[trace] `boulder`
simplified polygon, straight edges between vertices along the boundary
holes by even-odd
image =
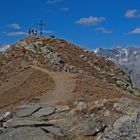
[[[5,114],[1,117],[0,118],[0,122],[5,122],[9,120],[10,119],[12,119],[14,113],[9,112],[5,112]]]
[[[87,109],[87,104],[84,102],[82,101],[78,103],[77,108],[77,109],[81,111],[85,109]]]
[[[103,129],[104,131],[105,125],[104,124],[99,121],[98,121],[94,119],[89,119],[81,125],[80,129],[80,133],[85,136],[93,136],[102,131]]]
[[[137,114],[133,115],[135,116],[124,116],[119,119],[114,123],[113,128],[114,129],[109,129],[111,130],[107,132],[100,138],[98,139],[101,140],[140,140],[140,113]]]
[[[2,127],[0,127],[0,134],[4,132],[6,130]]]
[[[114,109],[119,112],[129,115],[133,115],[139,112],[140,105],[136,103],[132,100],[128,98],[124,97],[122,97],[119,101],[119,102],[114,104]]]

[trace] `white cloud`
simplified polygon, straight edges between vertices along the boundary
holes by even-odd
[[[75,24],[89,25],[91,25],[105,21],[107,19],[104,17],[95,17],[91,16],[89,17],[81,18],[75,22],[77,23]]]
[[[130,18],[136,18],[140,17],[140,12],[136,9],[130,9],[132,10],[128,9],[125,14],[125,17]]]
[[[67,7],[62,7],[64,8],[59,9],[64,12],[68,12],[70,9]]]
[[[44,30],[43,33],[49,34],[53,34],[55,32],[51,30]]]
[[[107,34],[111,34],[113,32],[103,27],[98,27],[94,29],[100,31],[103,33]]]
[[[21,29],[21,26],[19,24],[15,23],[9,25],[7,26],[13,29]]]
[[[27,35],[27,33],[25,32],[19,31],[21,32],[11,32],[7,33],[7,36],[18,36],[23,35]]]
[[[47,3],[49,4],[53,4],[63,1],[61,0],[47,0]]]
[[[128,35],[135,34],[140,34],[140,27],[137,27],[131,31],[128,33],[127,32]]]

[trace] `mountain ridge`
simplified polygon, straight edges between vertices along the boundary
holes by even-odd
[[[139,91],[133,85],[130,78],[125,71],[122,70],[120,66],[102,57],[97,56],[95,53],[87,51],[63,39],[52,38],[48,37],[31,37],[22,39],[0,55],[0,109],[1,117],[0,121],[1,125],[0,136],[0,140],[6,139],[11,140],[15,140],[15,137],[20,140],[22,134],[23,140],[40,139],[42,135],[44,139],[57,140],[72,140],[88,140],[92,139],[99,140],[105,139],[109,135],[110,139],[116,139],[119,137],[124,137],[123,135],[127,133],[128,137],[132,137],[132,131],[137,139],[139,136],[136,129],[130,126],[129,131],[127,125],[122,123],[129,121],[128,117],[131,118],[131,123],[139,126],[139,123],[135,121],[140,119],[139,115]],[[124,129],[124,133],[119,130],[123,127]],[[113,127],[115,123],[118,123],[117,127]],[[119,120],[123,119],[123,122],[119,121]],[[122,118],[127,116],[128,118]]]

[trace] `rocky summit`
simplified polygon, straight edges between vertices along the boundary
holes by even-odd
[[[140,96],[139,98],[140,93],[138,89],[133,86],[131,79],[126,72],[120,66],[115,64],[111,61],[98,56],[94,53],[79,47],[62,39],[47,37],[32,37],[28,38],[24,38],[13,45],[4,52],[0,54],[0,115],[1,113],[0,122],[0,140],[139,140],[140,138]]]

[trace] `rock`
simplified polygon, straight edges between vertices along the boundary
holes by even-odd
[[[140,140],[140,132],[139,134],[140,130],[140,113],[137,114],[133,115],[135,116],[124,116],[119,119],[114,123],[113,128],[114,129],[112,129],[103,135],[99,140]]]
[[[70,111],[70,107],[65,105],[57,105],[56,108],[57,108],[56,112],[61,112]]]
[[[65,65],[63,69],[65,72],[70,72],[71,70],[72,69],[68,66],[70,65]]]
[[[103,129],[104,131],[105,125],[101,123],[101,122],[94,119],[88,119],[86,122],[81,125],[80,129],[80,133],[85,136],[93,136],[102,131]]]
[[[135,89],[137,88],[133,89],[133,92],[135,96],[140,96],[140,89]]]
[[[0,126],[2,127],[3,126],[3,122],[5,122],[13,118],[13,113],[9,112],[7,112],[1,117],[0,118]]]
[[[6,130],[2,127],[0,127],[0,134],[4,132]]]
[[[6,124],[5,122],[3,126],[6,128],[12,127],[16,127],[15,128],[17,127],[30,126],[50,126],[51,124],[46,121],[42,121],[31,118],[15,118],[13,119],[12,119],[6,122]]]
[[[31,106],[33,107],[29,106],[31,107],[26,107],[19,110],[16,114],[17,117],[26,117],[30,116],[34,113],[40,109],[42,108],[39,106]]]
[[[37,118],[41,117],[51,115],[54,113],[55,113],[56,108],[51,106],[47,106],[40,109],[40,110],[33,114],[34,117],[39,117]]]
[[[104,114],[105,117],[108,117],[110,115],[110,111],[108,110],[106,110]]]
[[[24,47],[28,46],[29,44],[25,42],[18,42],[17,44]]]
[[[43,118],[47,118],[49,122],[50,121],[53,120],[51,121],[56,122],[54,120],[58,121],[56,120],[60,121],[58,120],[65,117],[67,112],[57,112],[49,116]]]
[[[137,113],[138,112],[139,112],[140,105],[139,105],[135,103],[131,100],[129,98],[123,97],[119,100],[119,102],[114,104],[114,109],[118,111],[119,112],[129,115],[133,115]]]
[[[72,124],[63,122],[58,122],[54,124],[56,125],[55,126],[60,128],[66,131],[70,130],[70,128]]]
[[[86,56],[83,55],[78,56],[82,59]]]
[[[85,53],[89,53],[89,51],[85,49],[83,50]]]
[[[39,128],[29,127],[22,127],[18,128],[10,128],[5,131],[5,132],[0,135],[0,140],[54,140],[54,139],[52,135],[48,134]]]
[[[65,135],[62,129],[58,127],[50,126],[48,127],[41,127],[42,129],[47,131],[55,135],[60,136],[65,136]]]
[[[85,109],[87,109],[87,104],[84,102],[82,101],[78,103],[77,108],[77,109],[81,111]]]
[[[60,60],[61,62],[61,57],[60,59],[59,54],[55,53],[53,55],[54,61],[55,59],[56,64],[59,64]]]
[[[119,112],[126,113],[124,114],[130,115],[134,112],[132,107],[130,106],[132,105],[120,103],[115,103],[114,105],[114,109],[118,111]]]
[[[85,55],[81,55],[79,56],[81,60],[86,61],[87,61],[87,59]]]

